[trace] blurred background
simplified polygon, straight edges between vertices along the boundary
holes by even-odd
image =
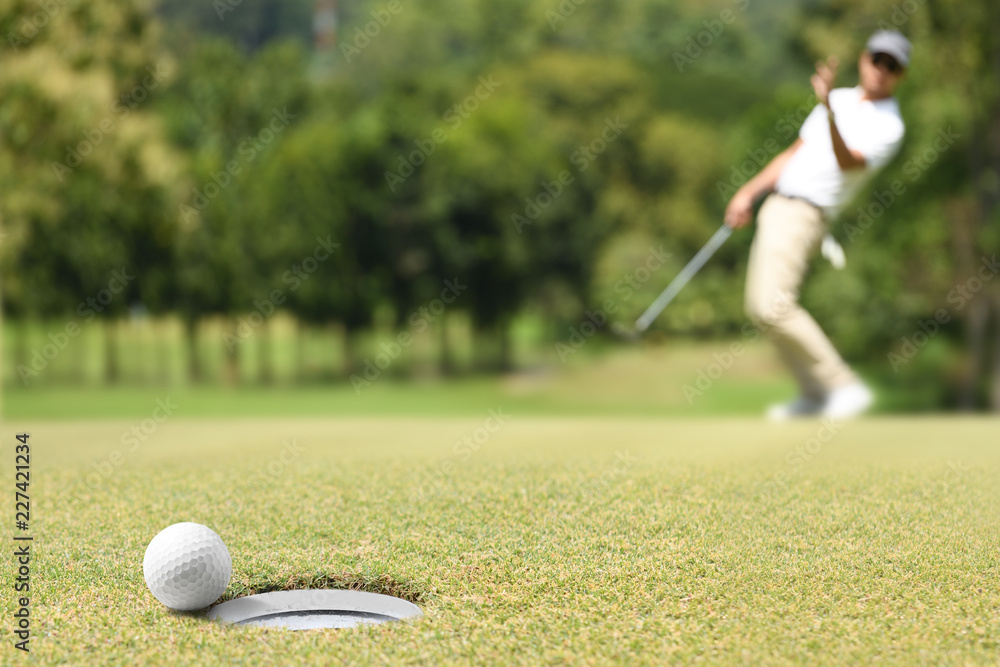
[[[815,101],[808,81],[815,59],[834,53],[843,61],[838,84],[854,86],[858,52],[878,27],[899,29],[914,42],[913,63],[899,96],[908,131],[901,153],[833,226],[849,260],[841,272],[817,260],[802,298],[845,355],[881,392],[883,411],[1000,410],[1000,206],[1000,7],[992,0],[629,0],[162,0],[0,0],[0,177],[3,409],[7,418],[146,413],[153,397],[178,396],[188,415],[210,410],[244,414],[477,410],[502,403],[530,411],[668,413],[761,412],[770,398],[787,398],[794,388],[741,310],[749,232],[737,233],[658,320],[641,346],[620,344],[610,334],[610,322],[631,323],[716,229],[731,193],[791,141]]]

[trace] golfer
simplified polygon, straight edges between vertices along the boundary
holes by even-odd
[[[735,193],[726,210],[725,223],[736,230],[751,223],[755,201],[769,193],[757,216],[757,227],[750,251],[745,294],[746,313],[768,336],[799,384],[800,396],[787,404],[773,406],[767,414],[776,421],[809,414],[844,420],[864,413],[873,403],[873,394],[845,362],[813,318],[798,304],[799,290],[809,262],[827,235],[829,223],[867,180],[897,153],[904,134],[904,126],[894,94],[910,61],[910,42],[896,31],[879,31],[872,35],[858,61],[860,83],[856,88],[832,88],[838,66],[835,58],[817,64],[811,83],[819,102],[806,119],[795,142]]]

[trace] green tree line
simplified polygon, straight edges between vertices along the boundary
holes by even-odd
[[[309,48],[311,2],[160,3],[156,9],[128,0],[81,3],[2,0],[0,22],[8,46],[0,76],[0,204],[5,236],[0,246],[4,313],[16,321],[61,318],[120,318],[138,305],[155,315],[175,314],[186,324],[190,378],[205,376],[195,350],[199,323],[208,317],[255,318],[263,341],[272,304],[306,326],[340,326],[348,359],[361,359],[354,341],[377,326],[405,330],[412,315],[441,295],[446,280],[464,287],[443,317],[462,312],[471,322],[482,368],[511,367],[510,327],[525,312],[537,313],[551,342],[559,342],[604,303],[615,303],[614,320],[636,317],[720,222],[727,186],[774,144],[788,145],[809,104],[807,78],[812,59],[833,52],[848,63],[880,21],[899,25],[915,42],[914,66],[900,99],[910,128],[903,152],[873,186],[877,194],[907,185],[878,216],[862,217],[872,193],[846,212],[837,233],[849,250],[845,272],[817,271],[804,298],[853,358],[869,360],[900,383],[941,378],[939,401],[1000,406],[1000,353],[996,353],[997,282],[982,285],[958,308],[947,296],[997,244],[997,13],[988,2],[902,5],[840,1],[806,3],[782,23],[761,18],[777,15],[772,3],[643,0],[634,3],[455,0],[340,3],[338,42],[324,55]],[[747,234],[736,237],[655,325],[672,335],[740,336]],[[949,315],[926,344],[940,353],[907,356],[914,332],[943,307]],[[113,269],[132,275],[106,304],[80,305],[107,290]],[[235,370],[245,334],[234,325],[223,342]],[[647,280],[639,270],[652,253],[665,258]],[[441,370],[449,370],[447,328],[441,326]],[[938,133],[951,131],[949,144],[930,160]]]

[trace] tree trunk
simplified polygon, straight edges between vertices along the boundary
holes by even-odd
[[[966,325],[968,336],[968,367],[960,390],[959,407],[964,410],[972,410],[976,408],[981,372],[985,364],[985,351],[986,337],[989,320],[989,300],[976,295],[969,304],[969,311],[966,321]]]
[[[994,334],[993,357],[991,385],[990,405],[993,412],[1000,412],[1000,292],[993,295],[993,312]]]
[[[188,360],[187,369],[189,382],[196,384],[201,382],[203,376],[198,351],[198,320],[194,317],[186,317],[184,320],[184,336]]]
[[[343,342],[342,346],[343,356],[343,369],[345,377],[349,377],[355,372],[355,361],[354,338],[353,332],[349,326],[343,325]]]
[[[72,381],[76,384],[81,385],[86,384],[86,363],[87,359],[86,348],[86,334],[80,336],[75,343],[79,348],[74,353],[70,353],[73,358],[71,371],[72,377]]]
[[[498,336],[499,328],[496,324],[492,326],[477,326],[474,330],[475,365],[479,372],[494,373],[501,369],[502,361],[502,342]]]
[[[272,362],[271,345],[271,334],[269,321],[265,320],[257,332],[258,342],[259,380],[261,384],[268,385],[274,383],[274,370]]]
[[[510,323],[505,319],[497,323],[497,333],[499,340],[499,350],[498,367],[501,372],[508,372],[513,368],[510,337]]]
[[[226,346],[224,358],[224,381],[227,385],[234,386],[238,385],[241,379],[240,356],[240,345],[234,345],[230,351],[230,346]]]
[[[169,320],[165,318],[160,318],[154,322],[153,327],[156,348],[157,362],[157,369],[156,373],[157,381],[160,385],[164,385],[168,384],[170,380],[171,338],[170,334],[171,328],[168,324]]]
[[[109,384],[116,384],[120,379],[120,369],[118,355],[118,339],[119,333],[117,320],[105,320],[103,324],[105,347],[105,373],[104,371],[105,381]]]
[[[295,373],[297,380],[301,382],[306,379],[305,354],[305,350],[306,324],[300,319],[296,319],[295,350]]]
[[[25,317],[20,320],[16,329],[16,334],[14,344],[14,358],[15,370],[21,366],[30,367],[29,352],[30,328],[30,323],[29,318]],[[21,374],[18,374],[19,379]]]
[[[124,321],[120,328],[120,338],[119,345],[122,350],[122,365],[124,376],[124,382],[131,384],[143,384],[146,379],[146,339],[145,322],[129,318]]]
[[[483,329],[478,325],[473,322],[472,331],[472,367],[475,372],[480,373],[484,372],[488,365],[486,361],[487,353],[486,335]]]
[[[447,312],[443,312],[439,318],[439,373],[443,376],[449,376],[454,374],[454,363],[450,346],[450,337],[449,339]]]

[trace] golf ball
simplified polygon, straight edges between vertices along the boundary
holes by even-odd
[[[219,535],[209,528],[196,523],[186,522],[171,525],[156,535],[146,549],[143,564],[144,579],[150,591],[161,603],[173,609],[183,611],[202,609],[208,606],[220,597],[229,583],[232,567],[229,551]]]

